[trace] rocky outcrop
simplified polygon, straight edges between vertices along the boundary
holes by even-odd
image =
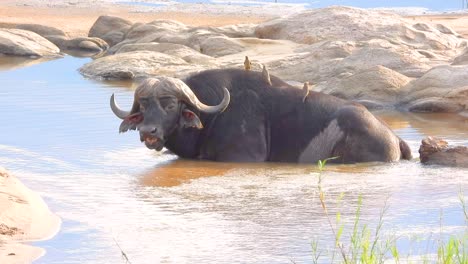
[[[209,56],[204,55],[186,46],[180,44],[162,43],[137,43],[135,44],[128,44],[122,45],[116,53],[118,54],[121,53],[137,51],[153,51],[163,53],[180,58],[189,63],[197,64],[216,65],[215,59]]]
[[[370,108],[400,108],[413,111],[467,112],[466,72],[465,63],[467,41],[451,29],[441,24],[434,25],[406,19],[396,14],[379,11],[337,6],[311,10],[258,25],[241,25],[221,27],[192,27],[170,20],[156,20],[147,24],[130,22],[111,17],[100,17],[90,32],[102,38],[111,31],[119,31],[123,37],[113,43],[107,54],[117,54],[122,61],[101,58],[83,67],[81,71],[90,77],[131,78],[163,74],[175,77],[209,68],[242,67],[243,58],[248,55],[252,62],[252,70],[261,71],[265,64],[270,73],[288,81],[309,82],[315,85],[313,89],[359,102]],[[157,62],[153,63],[140,56],[146,50],[154,58],[162,58]],[[134,61],[140,59],[144,62],[142,68],[153,64],[154,70],[140,69]],[[90,70],[97,66],[102,70]]]
[[[421,163],[429,165],[440,165],[449,166],[464,167],[468,168],[468,147],[462,146],[449,146],[447,142],[438,138],[428,137],[422,140],[419,150]]]
[[[168,76],[182,78],[193,72],[194,72],[209,68],[207,66],[197,65],[193,65],[180,58],[159,52],[151,51],[135,51],[131,52],[126,52],[100,58],[89,63],[80,68],[80,72],[85,76],[94,78],[111,79],[129,79],[152,76]]]
[[[468,65],[457,66],[445,65],[433,68],[420,78],[411,82],[402,89],[401,98],[401,102],[402,106],[410,111],[419,112],[459,112],[468,111]]]
[[[61,30],[53,27],[36,24],[19,24],[15,26],[15,28],[20,29],[31,31],[36,33],[44,37],[47,36],[60,36],[68,38],[67,34]]]
[[[36,33],[40,35],[48,40],[57,46],[62,52],[68,53],[76,51],[90,52],[92,56],[93,54],[100,53],[106,51],[109,47],[107,43],[103,40],[99,38],[91,37],[79,37],[70,39],[67,34],[60,30],[52,27],[35,24],[20,24],[15,27],[21,29],[28,30]]]
[[[118,17],[108,16],[100,16],[91,28],[88,34],[88,37],[95,37],[103,39],[107,43],[112,46],[120,42],[124,39],[125,35],[130,28],[132,24],[130,21]]]
[[[256,36],[260,38],[281,39],[286,39],[306,44],[311,44],[323,41],[369,41],[375,39],[385,39],[392,43],[399,45],[404,45],[419,49],[429,49],[449,51],[460,47],[463,42],[455,35],[453,31],[446,27],[434,27],[430,25],[422,23],[413,23],[396,14],[380,11],[347,7],[334,6],[329,8],[315,9],[290,16],[270,21],[259,25],[255,31]]]
[[[338,97],[353,100],[361,103],[370,108],[379,108],[392,107],[397,103],[401,88],[405,86],[410,80],[409,78],[397,72],[382,66],[376,66],[348,76],[336,77],[322,83],[314,88],[315,90],[334,95]]]
[[[468,65],[468,48],[466,48],[463,52],[454,59],[452,65]]]
[[[61,56],[59,48],[52,43],[46,39],[35,33],[30,31],[18,29],[0,29],[0,54],[16,56],[25,56],[38,58],[39,57],[59,57]]]

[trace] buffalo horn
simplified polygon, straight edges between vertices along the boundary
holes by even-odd
[[[130,115],[130,113],[129,111],[125,111],[121,109],[120,108],[115,101],[115,97],[113,93],[110,99],[110,105],[112,110],[115,115],[121,119],[125,119],[126,117]]]
[[[180,99],[190,104],[199,110],[199,111],[212,114],[215,113],[223,112],[229,104],[230,100],[230,95],[229,91],[225,88],[223,88],[224,95],[222,100],[218,105],[210,106],[206,105],[199,101],[199,100],[190,88],[186,85],[185,86],[184,84],[183,89],[179,90],[180,92]]]

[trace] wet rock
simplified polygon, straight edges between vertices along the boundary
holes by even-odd
[[[412,102],[408,103],[407,107],[408,111],[415,112],[425,113],[426,112],[437,112],[452,113],[456,113],[460,112],[464,110],[463,106],[459,104],[455,104],[450,100],[442,98],[436,97],[430,98],[424,98],[416,100]]]
[[[46,39],[35,33],[34,32],[20,29],[0,29],[0,54],[17,56],[42,57],[59,57],[61,56],[59,48],[55,45]]]
[[[402,105],[410,111],[421,112],[460,112],[468,110],[468,65],[455,66],[447,65],[434,67],[420,78],[410,82],[402,89],[401,100]]]
[[[464,167],[468,167],[468,147],[462,146],[449,146],[447,142],[439,138],[428,137],[422,140],[419,150],[421,163],[431,165],[429,164],[449,166]]]
[[[120,42],[124,39],[125,35],[130,28],[132,24],[130,21],[118,17],[108,16],[100,16],[93,25],[90,30],[88,34],[89,37],[97,37],[102,39],[111,46],[112,46]]]

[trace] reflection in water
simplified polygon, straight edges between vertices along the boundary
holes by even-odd
[[[108,107],[110,94],[116,93],[123,107],[130,108],[133,97],[132,84],[89,81],[79,76],[76,69],[90,59],[67,58],[0,73],[2,88],[0,92],[0,112],[9,114],[2,116],[2,121],[10,128],[0,130],[0,163],[17,175],[31,188],[39,192],[50,206],[63,220],[63,228],[54,239],[36,244],[47,249],[47,254],[36,263],[121,263],[120,252],[114,241],[115,238],[133,263],[306,263],[312,262],[311,240],[318,239],[324,250],[333,246],[332,234],[318,199],[317,188],[318,175],[315,165],[277,164],[272,163],[254,164],[221,163],[181,160],[174,156],[148,150],[139,142],[137,133],[118,134],[119,121]],[[389,164],[329,165],[324,173],[323,187],[329,212],[332,216],[339,210],[347,230],[351,230],[359,195],[363,196],[362,221],[372,228],[377,224],[380,210],[387,201],[388,206],[383,233],[404,237],[399,245],[402,255],[409,250],[407,239],[421,238],[412,253],[422,254],[436,250],[431,244],[426,250],[426,238],[432,233],[432,239],[439,239],[440,212],[443,211],[443,235],[460,234],[466,229],[457,195],[459,190],[468,190],[468,174],[466,169],[431,167],[422,166],[416,160]],[[467,119],[453,115],[394,113],[378,113],[404,139],[408,141],[416,158],[420,140],[427,135],[440,136],[452,143],[468,145]],[[345,194],[342,203],[336,202],[341,194]]]
[[[283,171],[285,175],[289,174],[288,169],[294,175],[298,174],[319,173],[318,167],[313,165],[278,163],[227,163],[204,161],[177,159],[177,158],[166,164],[159,164],[154,168],[144,173],[141,177],[141,184],[146,186],[163,187],[171,187],[186,183],[196,179],[204,177],[223,176],[233,173],[238,173],[241,167],[243,174],[255,176],[256,175],[264,175],[268,171]],[[372,166],[382,165],[378,163],[361,163],[363,164],[343,165],[328,166],[327,171],[353,173],[367,173]]]
[[[41,63],[52,60],[55,58],[38,58],[34,59],[26,57],[11,56],[7,56],[0,54],[0,70],[13,70],[19,68],[26,67]]]

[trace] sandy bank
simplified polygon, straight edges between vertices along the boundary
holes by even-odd
[[[244,23],[259,23],[271,18],[271,16],[258,14],[254,16],[250,15],[234,14],[216,14],[212,13],[206,14],[189,14],[186,12],[136,12],[130,7],[109,4],[93,6],[92,5],[84,6],[21,6],[3,1],[0,5],[0,27],[10,28],[17,24],[25,23],[40,24],[59,28],[72,37],[87,36],[89,30],[98,17],[102,15],[108,15],[120,17],[135,22],[140,22],[147,23],[159,19],[169,19],[178,21],[187,25],[198,26],[220,26]]]
[[[243,6],[199,4],[178,4],[159,7],[120,5],[109,1],[14,1],[8,0],[0,2],[0,27],[12,27],[16,24],[23,23],[30,23],[46,25],[60,28],[72,37],[87,36],[89,29],[100,15],[108,15],[120,17],[135,22],[147,23],[159,19],[168,19],[175,20],[190,26],[220,26],[244,23],[259,23],[279,16],[301,11],[305,8],[298,6],[277,6],[272,5],[260,6]],[[466,38],[468,34],[468,14],[446,13],[448,14],[415,15],[407,17],[416,21],[447,25]]]
[[[442,14],[440,15],[428,15],[412,16],[408,16],[408,18],[416,20],[422,22],[441,24],[443,24],[450,27],[465,38],[468,38],[468,14]]]
[[[0,168],[0,263],[28,263],[38,258],[44,254],[44,250],[29,245],[19,244],[22,242],[46,239],[52,236],[57,232],[60,225],[60,219],[55,215],[50,212],[47,206],[39,195],[33,192],[22,184],[19,180],[9,174],[2,168]]]

